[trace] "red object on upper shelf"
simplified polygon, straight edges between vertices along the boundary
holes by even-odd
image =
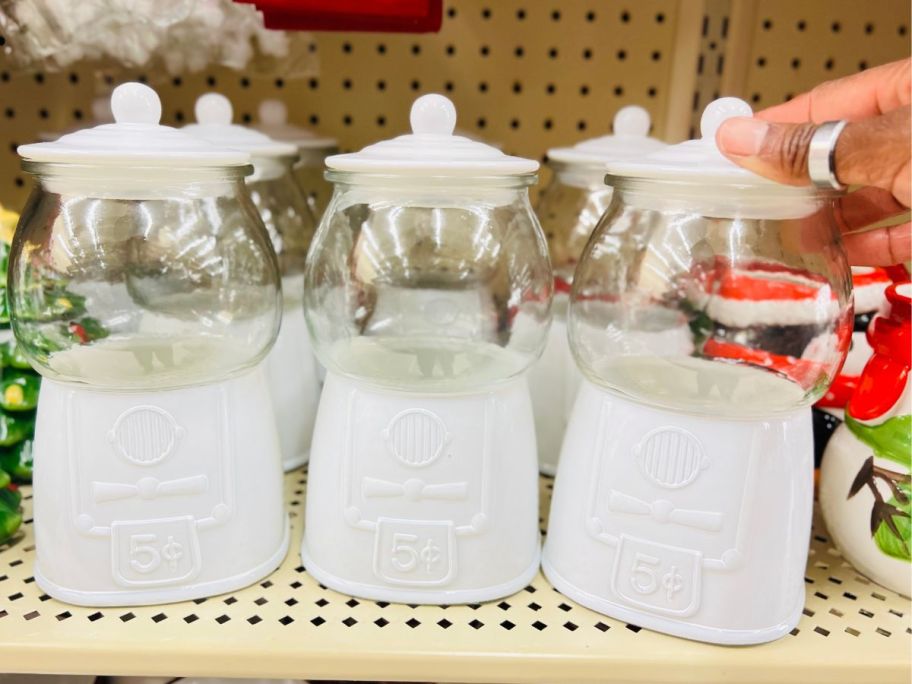
[[[340,31],[361,31],[422,33],[439,31],[442,20],[442,0],[234,0],[256,6],[263,14],[266,28],[278,30]]]

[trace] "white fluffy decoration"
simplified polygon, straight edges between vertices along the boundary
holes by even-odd
[[[10,53],[20,62],[45,69],[64,68],[78,61],[89,59],[112,59],[128,67],[143,67],[157,58],[171,74],[200,70],[214,63],[241,70],[258,54],[276,58],[286,57],[289,52],[289,38],[284,32],[264,29],[261,13],[252,5],[222,0],[56,0],[13,0],[0,4],[0,31],[8,40]]]

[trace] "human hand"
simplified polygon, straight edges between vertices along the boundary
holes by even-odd
[[[883,266],[908,261],[912,250],[912,229],[909,222],[870,230],[861,230],[874,223],[907,211],[910,206],[910,148],[912,141],[910,122],[912,93],[911,60],[902,60],[822,84],[782,104],[758,112],[754,118],[728,119],[717,131],[716,140],[722,153],[739,165],[770,179],[793,185],[809,185],[808,154],[810,141],[818,124],[828,121],[844,119],[848,121],[836,144],[834,160],[837,179],[845,185],[858,185],[863,187],[836,200],[836,215],[850,263],[854,265]]]

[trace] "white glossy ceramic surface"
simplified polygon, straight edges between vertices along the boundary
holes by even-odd
[[[114,606],[163,603],[199,598],[230,591],[260,580],[278,567],[288,548],[288,524],[283,502],[279,447],[268,389],[261,367],[223,382],[181,389],[127,392],[95,391],[45,379],[42,384],[35,441],[34,514],[37,558],[34,576],[43,590],[56,599],[81,605]]]
[[[573,359],[567,338],[566,319],[554,316],[544,352],[529,371],[528,381],[534,412],[539,469],[541,473],[551,476],[555,474],[565,431],[582,377]]]
[[[275,343],[265,362],[266,371],[277,424],[283,466],[286,472],[307,463],[319,399],[320,381],[318,377],[317,364],[312,351],[303,310],[301,305],[285,308],[281,327]]]
[[[843,423],[836,430],[829,441],[821,463],[819,501],[829,534],[846,559],[861,573],[883,586],[907,597],[912,595],[912,563],[885,554],[877,545],[872,537],[870,526],[871,511],[874,504],[874,495],[866,485],[852,497],[848,495],[861,466],[872,454],[872,449],[858,440]],[[890,460],[874,457],[874,466],[895,471],[902,469]],[[883,499],[888,502],[893,494],[885,482],[877,480],[876,485]]]
[[[311,454],[302,560],[308,572],[324,585],[350,595],[392,602],[436,604],[475,603],[509,595],[527,585],[538,570],[537,478],[532,411],[524,378],[473,393],[418,395],[374,388],[331,372],[324,385]]]
[[[804,602],[804,572],[809,540],[813,492],[812,435],[809,409],[770,420],[727,420],[656,409],[628,401],[584,381],[565,438],[555,486],[543,563],[544,574],[559,591],[588,607],[620,620],[682,637],[723,644],[749,644],[770,641],[787,634],[799,621]]]

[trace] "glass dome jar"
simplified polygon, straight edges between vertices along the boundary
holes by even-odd
[[[539,197],[536,210],[548,243],[557,292],[569,293],[575,269],[592,232],[609,205],[612,188],[604,183],[605,165],[610,162],[654,152],[666,146],[664,142],[648,136],[651,125],[649,113],[640,106],[626,106],[617,111],[613,121],[613,134],[582,141],[572,147],[548,149],[548,165],[554,173]]]
[[[614,118],[612,134],[583,141],[572,147],[548,149],[549,164],[554,174],[540,196],[536,209],[548,242],[554,276],[553,320],[545,350],[529,375],[529,385],[535,416],[540,471],[554,476],[568,419],[577,395],[581,377],[571,355],[567,338],[566,317],[574,271],[592,232],[609,203],[613,189],[604,183],[605,165],[610,162],[655,151],[665,146],[661,141],[648,137],[650,118],[646,110],[636,105],[619,109]]]
[[[733,166],[714,151],[714,132],[725,115],[751,115],[748,108],[723,100],[708,108],[702,120],[703,140],[685,143],[637,160],[612,164],[606,179],[615,193],[577,270],[569,318],[571,345],[581,371],[594,383],[652,405],[710,415],[761,416],[808,406],[823,395],[845,358],[852,330],[851,277],[833,213],[834,192],[778,185]]]
[[[24,166],[38,181],[23,211],[9,261],[10,303],[14,330],[24,353],[44,376],[57,380],[115,389],[189,386],[234,375],[259,363],[272,345],[280,320],[278,275],[275,256],[256,210],[244,188],[244,177],[252,171],[245,154],[217,149],[157,124],[159,110],[140,110],[129,87],[112,98],[118,124],[85,130],[51,144],[20,147]],[[149,126],[149,137],[138,136],[140,126]]]
[[[195,105],[196,123],[184,127],[184,131],[208,142],[250,153],[254,171],[247,179],[247,190],[266,228],[278,258],[282,284],[283,311],[280,331],[266,365],[282,445],[285,468],[290,470],[307,462],[319,392],[318,368],[309,344],[303,309],[304,274],[307,255],[315,230],[314,215],[293,174],[293,166],[298,158],[297,146],[277,141],[260,132],[244,126],[231,123],[233,115],[231,102],[219,93],[208,93],[199,97]]]
[[[323,585],[357,596],[387,601],[439,604],[474,603],[508,595],[526,586],[538,570],[539,542],[534,420],[524,373],[542,351],[549,323],[552,282],[546,244],[527,194],[539,165],[453,133],[457,116],[452,102],[438,94],[416,99],[411,112],[412,133],[326,160],[335,190],[310,251],[305,276],[305,312],[315,351],[327,368],[314,435],[310,465],[302,561]],[[497,493],[510,491],[509,503]]]
[[[12,324],[20,348],[43,377],[35,418],[34,459],[35,581],[57,600],[88,606],[145,605],[200,598],[237,589],[274,571],[288,550],[289,530],[282,500],[281,454],[269,392],[260,361],[271,352],[281,317],[278,263],[268,235],[243,181],[252,169],[247,153],[215,146],[160,124],[161,104],[155,92],[143,84],[118,85],[111,98],[115,122],[65,135],[56,141],[19,147],[25,169],[37,178],[11,247],[8,281]],[[243,554],[231,542],[244,539]]]
[[[299,155],[293,167],[293,172],[298,184],[304,193],[313,214],[318,221],[325,210],[332,192],[331,186],[324,178],[324,161],[327,156],[337,153],[338,149],[337,141],[333,138],[321,136],[308,129],[293,125],[287,122],[287,108],[284,102],[274,99],[262,100],[258,109],[258,122],[255,128],[275,140],[294,144],[297,148]]]
[[[542,563],[543,571],[555,588],[593,610],[657,631],[713,643],[741,645],[771,641],[789,633],[801,618],[805,595],[804,581],[813,506],[813,437],[810,406],[825,390],[844,360],[852,331],[851,278],[832,209],[834,193],[776,184],[735,165],[717,150],[715,133],[724,118],[753,115],[749,104],[725,97],[708,105],[701,120],[702,137],[635,159],[611,162],[606,180],[614,189],[611,203],[588,244],[575,273],[568,322],[571,349],[584,378],[563,443]]]
[[[514,378],[528,368],[541,352],[549,324],[551,287],[546,247],[528,197],[528,187],[536,178],[531,172],[507,175],[465,174],[414,177],[371,168],[370,148],[363,150],[364,159],[347,165],[345,155],[336,157],[327,175],[336,187],[312,249],[306,276],[305,309],[318,357],[328,369],[382,386],[418,391],[447,392],[476,388]],[[482,144],[464,142],[469,154]],[[417,139],[423,122],[413,120]],[[459,165],[457,147],[453,164]]]

